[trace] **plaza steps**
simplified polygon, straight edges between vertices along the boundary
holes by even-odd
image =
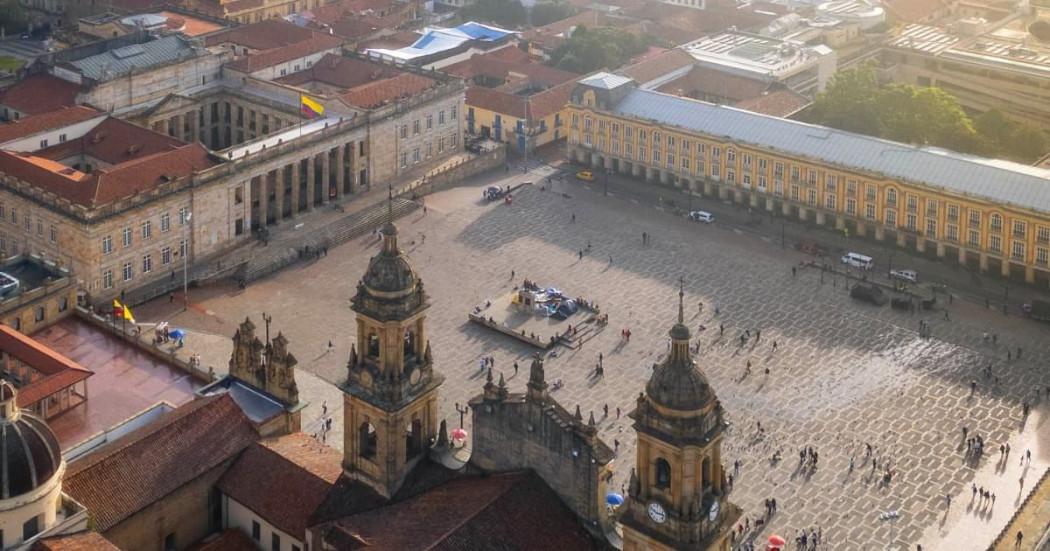
[[[300,256],[300,250],[308,246],[312,252],[325,247],[331,248],[370,232],[386,223],[389,215],[387,202],[383,201],[341,218],[325,226],[285,242],[253,247],[252,255],[236,269],[229,273],[229,277],[246,283],[260,279],[298,262],[312,259],[313,256]],[[395,220],[417,210],[420,205],[415,201],[402,198],[395,198],[392,203],[392,212]]]

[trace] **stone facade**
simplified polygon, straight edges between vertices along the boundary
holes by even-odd
[[[15,257],[0,263],[0,272],[9,271],[18,264],[26,261],[37,263],[53,274],[48,281],[34,288],[24,288],[17,294],[0,299],[0,322],[25,334],[32,334],[72,314],[77,303],[78,287],[75,280],[68,271],[38,257]]]
[[[233,351],[229,366],[229,374],[269,394],[287,405],[293,405],[299,402],[298,388],[295,381],[295,368],[297,361],[287,348],[288,340],[280,333],[271,341],[264,344],[255,334],[255,326],[249,319],[245,319],[233,337]]]
[[[586,423],[578,406],[574,416],[548,395],[542,360],[536,356],[531,365],[527,394],[509,394],[501,374],[498,385],[493,383],[491,369],[488,374],[483,394],[470,401],[474,429],[471,464],[485,471],[497,472],[531,468],[536,471],[573,511],[593,530],[605,522],[604,503],[607,482],[611,477],[613,451],[597,435],[593,412]]]

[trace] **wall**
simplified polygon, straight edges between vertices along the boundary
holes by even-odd
[[[234,528],[239,529],[250,538],[252,538],[252,521],[258,522],[260,526],[260,540],[254,540],[259,548],[274,551],[294,551],[303,549],[303,542],[280,530],[256,514],[251,510],[228,496],[222,495],[224,529]],[[272,537],[275,533],[280,539],[280,548],[272,547]]]
[[[113,111],[163,97],[169,94],[201,85],[204,81],[211,82],[219,78],[221,66],[225,59],[222,55],[207,53],[201,56],[151,69],[132,73],[97,84],[87,92],[78,95],[78,104],[87,104],[104,111]]]
[[[505,166],[507,146],[501,144],[498,148],[480,155],[474,156],[464,162],[453,165],[440,172],[428,175],[424,178],[417,179],[403,186],[394,189],[397,196],[407,195],[422,195],[432,193],[460,185],[468,178],[495,168]]]
[[[103,532],[104,536],[120,549],[151,550],[163,550],[166,535],[173,533],[177,550],[185,549],[220,527],[210,524],[209,503],[211,493],[217,481],[233,462],[231,458],[154,503],[135,513],[123,521]]]
[[[55,524],[57,519],[57,513],[61,498],[61,481],[64,475],[65,465],[63,460],[56,473],[47,483],[24,495],[0,501],[0,533],[4,539],[0,543],[0,548],[5,549],[18,543],[22,542],[23,524],[34,517],[38,517],[38,527],[41,532]]]
[[[264,80],[273,80],[282,76],[307,69],[323,57],[329,53],[338,54],[342,51],[340,46],[314,53],[265,68],[261,70],[253,71],[250,76]],[[236,71],[230,71],[232,74]]]
[[[98,117],[68,126],[59,128],[0,144],[5,151],[22,152],[32,152],[48,146],[42,145],[41,140],[47,140],[48,145],[55,145],[64,141],[77,139],[82,137],[106,118],[107,114],[100,114]],[[65,138],[61,139],[64,134]]]

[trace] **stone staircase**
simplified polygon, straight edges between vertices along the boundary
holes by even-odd
[[[325,226],[298,236],[293,240],[272,243],[268,246],[253,246],[248,258],[238,264],[237,269],[227,274],[235,279],[246,283],[265,277],[297,262],[310,259],[314,256],[313,252],[325,247],[333,247],[365,234],[385,224],[389,216],[387,202],[383,201],[341,218]],[[418,202],[401,198],[395,198],[392,203],[392,211],[394,219],[400,218],[420,208]],[[300,254],[308,246],[311,254]]]

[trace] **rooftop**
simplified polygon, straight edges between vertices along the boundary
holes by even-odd
[[[121,340],[94,326],[72,317],[62,320],[33,335],[33,340],[93,372],[90,391],[88,396],[90,407],[70,410],[49,422],[64,450],[123,421],[160,401],[181,405],[193,399],[198,383],[183,371],[125,344]]]
[[[36,256],[29,256],[17,255],[6,259],[0,262],[0,272],[17,279],[19,283],[18,293],[24,293],[51,283],[59,279],[69,277],[70,273],[63,268],[59,268],[52,263],[44,261]],[[13,298],[17,293],[9,292],[3,295],[3,299]]]
[[[234,44],[258,51],[274,49],[305,41],[317,36],[321,36],[326,34],[319,31],[302,27],[278,18],[274,18],[255,23],[231,28],[221,32],[207,36],[204,45],[210,48],[228,43]]]
[[[91,119],[104,117],[105,114],[89,107],[81,106],[66,106],[42,113],[25,117],[5,123],[0,124],[0,147],[11,141],[86,121]]]
[[[262,423],[285,411],[285,407],[280,401],[264,392],[253,387],[231,376],[227,376],[201,389],[196,393],[201,396],[212,396],[224,394],[229,394],[241,408],[244,413],[253,423]]]
[[[982,158],[936,148],[914,146],[804,123],[678,97],[648,90],[634,89],[613,109],[615,113],[702,134],[732,139],[736,143],[753,145],[790,155],[813,159],[866,173],[933,186],[959,195],[977,197],[1023,209],[1050,213],[1050,171],[1006,161]]]
[[[406,98],[437,86],[439,82],[433,78],[391,65],[363,58],[327,54],[307,69],[278,79],[279,83],[300,87],[321,95],[341,97],[347,104],[364,109],[373,109],[394,101]]]
[[[820,58],[833,53],[827,46],[812,46],[741,32],[729,32],[703,38],[682,47],[699,62],[754,74],[776,76],[794,69],[814,63]]]
[[[1021,71],[1027,71],[1042,77],[1050,76],[1050,44],[1042,43],[1029,35],[1021,20],[1015,20],[1005,25],[988,29],[973,36],[968,36],[948,28],[917,24],[907,25],[888,45],[892,47],[938,56],[948,59],[981,64],[993,64],[998,67]]]
[[[76,534],[43,538],[35,542],[30,551],[119,551],[121,550],[98,532],[86,531]]]
[[[106,81],[123,76],[132,72],[202,55],[202,51],[182,36],[170,35],[138,44],[130,44],[96,54],[66,62],[75,70],[87,78],[97,81]]]
[[[295,43],[264,50],[254,54],[245,56],[226,65],[230,68],[247,73],[264,69],[275,65],[329,50],[338,49],[344,41],[341,37],[320,33],[315,33],[314,35]]]
[[[63,483],[64,490],[91,512],[97,530],[106,530],[240,453],[258,439],[258,434],[230,396],[197,399],[166,415],[156,422],[137,430],[70,464],[67,469]]]
[[[343,473],[342,453],[319,442],[311,436],[299,432],[260,441],[246,450],[220,479],[217,486],[227,496],[248,508],[281,530],[300,540],[304,539],[310,516],[321,505],[329,491]]]
[[[81,86],[76,84],[45,73],[32,75],[22,79],[0,91],[0,104],[16,110],[27,115],[35,115],[74,105]]]
[[[425,29],[423,35],[409,46],[395,50],[381,49],[370,49],[366,51],[371,55],[388,58],[406,62],[419,58],[434,56],[459,49],[463,45],[473,41],[487,43],[493,43],[501,41],[517,32],[471,21],[452,28],[443,28],[429,27]]]
[[[4,325],[0,325],[0,350],[14,357],[41,376],[36,379],[31,379],[29,383],[19,386],[17,397],[19,407],[25,409],[61,390],[90,377],[93,373],[76,362],[29,337]]]

